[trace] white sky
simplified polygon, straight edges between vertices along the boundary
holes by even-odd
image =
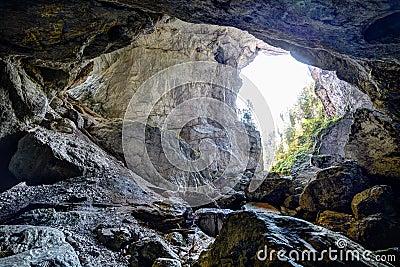
[[[263,97],[270,110],[274,120],[275,126],[279,128],[283,126],[283,122],[281,121],[280,114],[285,112],[296,102],[301,89],[310,84],[312,81],[307,65],[301,63],[297,61],[289,55],[270,56],[260,53],[255,60],[242,70],[240,73],[250,80],[255,85],[248,86],[244,83],[239,93],[239,97],[246,99],[250,99],[251,102],[257,102],[259,97]],[[255,113],[258,118],[263,115],[264,106],[260,111],[255,106]],[[261,94],[254,94],[255,86]],[[243,105],[238,101],[238,107],[243,109]]]

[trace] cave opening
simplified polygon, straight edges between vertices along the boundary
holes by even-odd
[[[295,132],[297,128],[301,129],[300,120],[305,119],[314,119],[321,115],[321,109],[313,89],[314,81],[311,75],[309,66],[300,62],[295,59],[288,53],[277,55],[270,55],[260,52],[250,64],[241,70],[243,84],[239,92],[236,104],[242,121],[248,124],[254,125],[261,134],[263,150],[263,168],[267,170],[271,168],[276,161],[279,153],[287,152],[283,157],[290,157],[289,144],[292,140],[287,137],[285,141],[285,132]],[[311,100],[316,102],[311,104],[308,108],[308,113],[294,119],[295,106],[302,102]],[[273,129],[265,129],[265,125],[260,122],[268,111],[271,113],[271,118],[273,121]],[[256,87],[248,86],[248,78]],[[260,99],[261,96],[265,101],[261,102]]]

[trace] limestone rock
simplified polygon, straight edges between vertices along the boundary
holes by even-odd
[[[386,216],[386,215],[379,213],[361,219],[352,224],[348,231],[347,235],[354,240],[369,249],[382,249],[399,246],[400,242],[400,222],[397,220]]]
[[[181,227],[186,225],[190,223],[191,208],[186,205],[178,200],[166,200],[164,201],[156,201],[151,204],[147,204],[138,206],[133,208],[132,214],[135,218],[139,219],[147,223],[152,227],[161,231],[170,232]]]
[[[94,69],[91,77],[85,82],[69,91],[73,96],[91,105],[95,110],[114,118],[117,117],[122,118],[132,96],[147,79],[158,72],[176,64],[192,61],[210,61],[241,68],[245,66],[255,57],[257,50],[262,49],[269,50],[277,54],[285,52],[267,45],[245,32],[230,27],[190,24],[174,18],[159,26],[155,32],[145,35],[128,48],[102,56],[94,60]],[[171,108],[166,101],[164,105],[164,112]],[[178,104],[180,99],[174,99]],[[163,115],[160,110],[158,115]]]
[[[37,128],[35,132],[30,132],[19,141],[18,148],[11,160],[9,166],[10,171],[21,181],[25,181],[29,184],[51,183],[75,176],[80,176],[87,172],[103,172],[108,168],[112,167],[119,168],[113,159],[91,142],[88,138],[79,133],[73,134],[65,134],[41,128]]]
[[[209,236],[214,237],[216,237],[220,231],[227,216],[228,215],[233,212],[232,210],[220,209],[214,209],[204,208],[196,211],[195,216],[195,223],[203,232]]]
[[[0,231],[1,235],[0,240],[0,246],[2,253],[2,257],[0,257],[0,266],[18,267],[41,266],[51,266],[80,267],[81,265],[77,255],[71,245],[66,242],[64,234],[59,230],[48,227],[44,227],[23,225],[11,225],[7,226],[0,226]]]
[[[284,206],[289,209],[296,209],[299,205],[300,194],[295,194],[297,195],[291,195],[286,198],[284,202]]]
[[[99,241],[105,245],[106,246],[114,250],[118,250],[123,248],[126,247],[133,238],[132,238],[131,234],[128,229],[124,228],[99,228],[97,231],[97,235],[99,239]]]
[[[94,126],[89,129],[90,134],[94,137],[97,143],[105,150],[109,152],[117,158],[124,161],[124,155],[122,145],[122,132],[123,124],[122,120],[118,119],[109,120]]]
[[[179,257],[166,242],[159,238],[155,237],[150,237],[134,244],[135,245],[130,248],[135,256],[135,251],[138,251],[138,256],[131,258],[131,266],[152,266],[158,258],[165,258],[178,260]]]
[[[234,266],[340,266],[347,264],[353,266],[371,266],[367,259],[361,259],[359,262],[351,261],[346,262],[337,258],[336,261],[328,259],[327,255],[324,255],[322,261],[317,261],[307,260],[307,256],[301,261],[301,254],[304,250],[315,250],[319,258],[322,250],[330,248],[340,250],[335,243],[340,239],[347,243],[346,250],[355,250],[362,254],[365,250],[364,248],[347,238],[339,234],[299,219],[273,214],[267,214],[247,212],[237,212],[229,215],[221,231],[209,249],[202,254],[199,262],[201,266],[220,266],[224,264],[230,264]],[[280,256],[285,259],[284,263],[278,259],[276,253],[280,250],[286,250]],[[296,261],[295,253],[288,254],[292,250],[297,250],[300,256]],[[258,253],[261,260],[256,259]],[[289,259],[289,254],[295,258]],[[380,263],[384,266],[390,266],[384,263]]]
[[[342,118],[335,122],[332,122],[318,134],[318,138],[315,146],[316,148],[315,150],[317,154],[321,154],[330,155],[336,159],[340,159],[345,157],[345,146],[348,142],[350,133],[351,126],[353,123],[353,117],[352,113],[346,113]]]
[[[356,194],[366,189],[368,186],[369,181],[363,174],[360,167],[354,161],[347,161],[328,168],[324,169],[317,173],[317,178],[306,186],[300,197],[299,203],[303,210],[310,212],[315,212],[327,210],[351,213],[351,201]]]
[[[261,185],[253,192],[246,192],[248,200],[253,201],[262,202],[266,202],[276,206],[282,205],[289,191],[289,189],[292,179],[289,177],[285,177],[275,178],[269,177],[273,174],[269,174],[263,181]]]
[[[1,4],[1,23],[4,34],[2,39],[13,46],[0,46],[0,51],[2,55],[15,52],[16,54],[33,56],[37,58],[57,60],[61,61],[67,59],[73,61],[84,56],[93,58],[103,53],[117,49],[127,45],[141,33],[152,28],[161,15],[144,12],[130,8],[119,8],[113,5],[101,4],[97,2],[82,3],[74,0],[67,5],[44,2],[31,2],[24,4],[5,2]],[[15,7],[14,12],[6,12],[11,6]],[[55,11],[60,15],[54,16]]]
[[[184,246],[185,244],[185,240],[182,234],[178,232],[172,232],[166,235],[166,239],[173,245],[178,246]]]
[[[311,165],[315,166],[315,167],[323,169],[331,166],[335,163],[344,161],[343,157],[339,156],[340,155],[325,154],[322,154],[318,155],[312,155],[311,160]]]
[[[390,119],[377,112],[372,111],[365,109],[360,109],[354,115],[354,122],[351,127],[351,132],[349,140],[345,148],[346,157],[349,157],[357,161],[360,166],[367,170],[369,174],[374,175],[394,178],[399,180],[400,166],[400,139],[399,130],[391,124]]]
[[[324,227],[333,231],[340,232],[345,235],[346,235],[351,226],[351,225],[354,220],[352,216],[353,215],[327,210],[319,214],[316,221],[316,224]]]
[[[370,215],[378,213],[382,213],[390,215],[396,211],[396,207],[395,200],[393,196],[393,192],[391,187],[386,185],[378,185],[371,188],[365,190],[355,195],[351,203],[351,207],[354,214],[357,219]]]
[[[321,101],[324,108],[324,114],[329,118],[335,118],[340,117],[349,112],[351,113],[360,108],[372,108],[372,103],[368,96],[353,85],[339,79],[334,71],[328,71],[313,67],[309,67],[312,76],[315,82],[315,90],[316,94]]]
[[[153,263],[152,267],[180,267],[182,266],[179,260],[173,259],[163,258],[159,258]]]

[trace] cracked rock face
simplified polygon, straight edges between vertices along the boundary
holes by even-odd
[[[41,266],[50,266],[81,267],[78,257],[72,246],[66,242],[64,233],[61,231],[53,228],[47,227],[16,225],[12,225],[10,226],[1,226],[0,229],[1,236],[0,241],[0,247],[3,254],[4,252],[6,257],[2,256],[0,259],[0,264],[4,266],[16,267]]]
[[[391,124],[389,119],[385,116],[379,113],[365,109],[359,109],[354,115],[354,122],[351,128],[351,132],[349,140],[345,147],[345,153],[347,157],[353,158],[372,175],[395,178],[393,179],[399,179],[400,167],[400,139],[399,130]]]

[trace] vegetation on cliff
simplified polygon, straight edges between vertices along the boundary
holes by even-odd
[[[331,123],[338,120],[339,118],[328,119],[323,112],[323,106],[320,100],[315,94],[314,83],[302,90],[295,105],[288,110],[287,119],[287,125],[282,132],[279,132],[280,141],[277,146],[275,154],[276,160],[270,170],[284,175],[289,175],[295,162],[299,161],[302,162],[308,158],[308,155],[314,153],[316,149],[315,147],[316,141],[322,130],[326,128]]]

